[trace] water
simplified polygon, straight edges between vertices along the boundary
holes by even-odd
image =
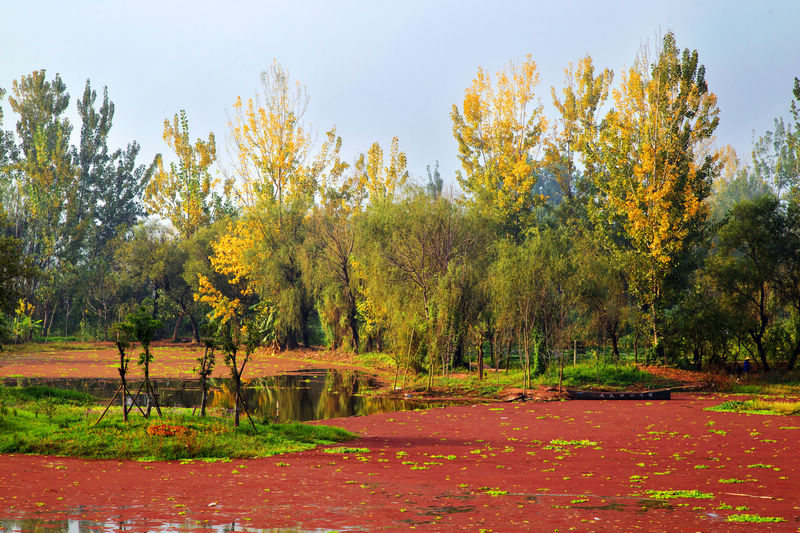
[[[377,385],[374,377],[358,371],[326,369],[312,369],[244,381],[242,395],[252,416],[258,420],[266,419],[280,422],[321,420],[333,418],[389,412],[429,407],[427,403],[370,396],[369,392]],[[105,404],[110,400],[119,386],[119,380],[91,378],[6,378],[1,381],[8,386],[21,386],[44,385],[56,388],[81,391],[91,394]],[[198,380],[172,379],[151,379],[162,407],[200,408],[201,388]],[[207,408],[231,410],[234,406],[234,396],[231,378],[211,379]],[[141,381],[128,382],[130,392],[135,393],[140,389]],[[141,393],[136,400],[140,405],[147,400]],[[121,394],[115,401],[116,406],[121,404]]]

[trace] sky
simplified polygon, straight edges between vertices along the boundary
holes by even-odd
[[[747,162],[754,137],[772,128],[774,117],[788,117],[794,77],[800,77],[800,4],[797,0],[750,2],[733,0],[559,1],[417,1],[195,1],[139,0],[135,1],[0,1],[0,86],[10,92],[12,81],[41,68],[51,77],[59,72],[72,97],[71,114],[76,133],[80,127],[74,110],[88,77],[98,92],[106,85],[116,111],[110,137],[110,148],[123,147],[133,139],[141,143],[143,164],[160,151],[170,160],[162,135],[164,119],[186,109],[192,138],[216,134],[220,165],[231,160],[226,149],[228,115],[237,97],[252,98],[260,86],[259,75],[276,60],[306,87],[311,99],[306,116],[321,143],[325,131],[336,125],[348,161],[377,141],[387,148],[392,137],[397,136],[414,179],[426,182],[426,167],[439,160],[442,176],[450,183],[459,165],[450,116],[452,105],[459,105],[479,66],[493,73],[531,53],[542,78],[536,91],[548,118],[555,118],[549,87],[563,87],[564,67],[589,53],[597,67],[612,69],[616,75],[631,66],[643,44],[653,45],[665,31],[674,31],[679,48],[697,49],[710,89],[717,95],[721,121],[716,133],[717,145],[731,144]],[[4,129],[13,129],[17,119],[4,98]]]

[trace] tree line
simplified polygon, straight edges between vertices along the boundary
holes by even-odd
[[[64,115],[71,102],[64,81],[38,70],[13,82],[7,100],[18,119],[15,132],[0,129],[1,300],[4,337],[9,340],[79,336],[109,341],[113,325],[142,303],[163,325],[160,336],[174,339],[190,334],[199,343],[205,323],[224,327],[231,342],[285,349],[322,342],[331,349],[387,352],[399,370],[447,374],[476,355],[481,372],[486,357],[496,369],[513,359],[531,374],[541,370],[542,361],[580,345],[608,345],[616,358],[623,351],[642,361],[717,367],[751,355],[765,368],[793,369],[800,349],[800,82],[795,78],[788,122],[777,118],[774,129],[754,141],[751,165],[744,165],[731,148],[714,146],[720,112],[697,52],[680,48],[671,32],[653,49],[642,48],[631,67],[618,74],[595,66],[589,55],[566,67],[563,87],[549,90],[556,114],[547,118],[540,103],[538,68],[530,56],[493,74],[480,69],[450,115],[461,168],[453,178],[459,189],[446,188],[437,164],[428,167],[427,176],[411,177],[398,138],[385,147],[375,143],[352,161],[345,161],[335,127],[317,137],[303,118],[309,101],[306,91],[277,61],[262,74],[258,96],[233,103],[227,136],[231,162],[219,163],[214,133],[193,140],[184,110],[164,122],[164,139],[170,153],[141,164],[135,140],[122,149],[107,146],[115,108],[104,87],[101,102],[89,81],[76,105],[81,124],[79,136]]]

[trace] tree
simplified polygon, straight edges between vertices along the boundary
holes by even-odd
[[[348,169],[346,164],[339,162],[333,165],[334,171],[329,175],[320,189],[320,200],[312,209],[311,230],[307,243],[310,249],[312,284],[317,302],[317,311],[323,326],[327,330],[331,347],[336,348],[345,343],[345,337],[351,349],[357,352],[360,347],[357,301],[358,297],[357,280],[353,262],[356,251],[357,218],[367,193],[364,184],[357,173],[343,174]]]
[[[769,184],[773,191],[780,197],[789,190],[797,187],[800,183],[800,158],[792,145],[793,141],[793,135],[790,127],[785,124],[783,118],[775,118],[774,123],[774,131],[768,131],[754,142],[752,154],[753,164],[753,171],[757,179]]]
[[[165,168],[162,155],[157,156],[155,161],[156,169],[145,190],[144,202],[150,211],[171,222],[183,239],[193,235],[199,228],[204,227],[222,216],[226,209],[225,202],[231,186],[230,179],[224,182],[221,196],[216,189],[220,184],[218,180],[213,178],[210,170],[216,159],[216,147],[214,134],[210,133],[206,142],[198,138],[193,145],[190,138],[188,121],[185,111],[181,110],[179,114],[175,115],[172,122],[165,120],[163,138],[176,155],[179,162],[170,164],[169,169]]]
[[[733,147],[727,145],[718,152],[718,157],[722,167],[718,178],[714,180],[712,193],[709,198],[710,210],[710,218],[715,221],[721,221],[731,208],[742,201],[751,200],[770,193],[770,187],[761,174],[750,170],[748,166],[743,166]]]
[[[713,260],[712,271],[717,283],[724,293],[729,294],[733,300],[732,312],[738,315],[753,344],[765,371],[770,369],[767,357],[767,333],[776,316],[775,282],[780,263],[780,245],[784,232],[779,200],[772,194],[748,202],[744,202],[734,207],[719,233],[719,252]]]
[[[4,210],[0,204],[0,344],[6,338],[10,336],[11,314],[20,300],[23,280],[33,276],[34,272],[26,257],[23,253],[23,243],[11,235],[11,229],[8,224]]]
[[[555,88],[551,88],[552,100],[560,115],[558,126],[547,146],[546,155],[547,166],[551,169],[566,198],[572,198],[575,193],[575,178],[581,164],[584,174],[591,176],[595,175],[600,156],[597,149],[600,127],[598,123],[599,110],[607,99],[614,72],[606,69],[596,75],[592,59],[587,55],[574,66],[571,63],[565,71],[565,86],[562,90],[562,99],[558,98]]]
[[[236,177],[237,195],[243,209],[242,217],[231,224],[230,233],[214,245],[215,257],[211,260],[218,273],[236,276],[235,272],[246,273],[263,302],[276,306],[276,335],[280,346],[294,347],[301,338],[306,347],[310,344],[309,320],[314,310],[307,269],[308,259],[304,246],[307,230],[306,218],[320,182],[326,180],[326,174],[340,172],[339,151],[342,143],[333,128],[315,155],[311,155],[311,136],[302,121],[307,101],[306,89],[298,83],[292,84],[288,73],[276,61],[269,71],[262,73],[262,93],[244,103],[237,98],[230,126],[230,136],[233,154],[232,176]]]
[[[275,340],[275,308],[263,302],[255,302],[255,292],[245,273],[240,270],[235,273],[228,270],[227,283],[223,285],[224,293],[212,284],[208,277],[200,275],[198,291],[195,296],[197,300],[208,304],[211,308],[209,325],[214,346],[219,348],[223,352],[224,360],[230,371],[234,387],[234,425],[239,427],[240,405],[250,418],[241,392],[242,376],[252,354],[259,345]]]
[[[619,358],[619,341],[625,329],[630,304],[623,267],[609,252],[599,244],[603,242],[590,232],[574,227],[572,256],[575,266],[575,271],[570,283],[582,319],[596,338],[607,339],[611,341],[613,357]]]
[[[461,112],[455,104],[451,112],[454,136],[459,146],[459,158],[463,171],[457,172],[457,179],[480,212],[497,221],[507,231],[518,233],[527,225],[532,208],[542,203],[544,199],[532,193],[537,180],[537,153],[541,149],[546,123],[540,105],[536,105],[534,90],[539,80],[536,64],[530,55],[519,65],[511,65],[497,74],[494,87],[488,73],[480,68],[471,86],[466,90]]]
[[[311,147],[311,137],[303,122],[308,100],[307,89],[298,82],[292,84],[289,73],[275,60],[270,70],[261,73],[262,93],[244,103],[237,97],[229,131],[233,154],[233,172],[239,184],[238,197],[245,207],[254,208],[266,201],[276,204],[280,215],[286,201],[298,196],[307,198],[314,193],[316,186],[316,165],[308,165],[308,158]],[[283,221],[279,217],[279,227]]]
[[[441,363],[443,374],[451,367],[458,351],[463,349],[468,320],[472,310],[468,309],[473,284],[478,283],[469,263],[480,258],[478,251],[485,249],[485,231],[456,204],[444,198],[433,199],[421,191],[399,202],[368,211],[363,221],[364,254],[357,267],[365,298],[360,309],[363,322],[367,328],[396,330],[394,336],[401,330],[405,330],[404,339],[412,336],[404,322],[423,316],[425,329],[413,335],[425,335],[424,355],[428,358],[429,385],[437,364]]]
[[[162,327],[161,321],[153,317],[151,312],[144,306],[141,306],[134,311],[126,316],[126,321],[129,325],[128,330],[132,336],[140,345],[142,349],[138,363],[144,369],[144,381],[143,386],[145,394],[149,394],[154,403],[159,416],[162,416],[156,393],[150,380],[149,373],[149,368],[150,364],[154,358],[150,350],[150,346],[155,337],[156,331]],[[149,401],[145,416],[149,417],[151,406]]]
[[[75,204],[69,202],[74,199],[77,182],[68,144],[72,127],[67,118],[62,116],[69,104],[69,95],[66,91],[66,86],[58,75],[51,81],[46,81],[46,73],[42,69],[13,82],[12,90],[13,94],[9,99],[12,109],[20,116],[17,126],[17,133],[20,140],[22,158],[18,163],[20,182],[18,186],[25,210],[17,224],[17,236],[22,237],[26,247],[26,253],[32,257],[37,267],[43,269],[55,268],[62,260],[75,236],[65,233],[63,220],[71,220],[73,215],[69,210],[75,208]]]
[[[598,196],[590,202],[593,216],[628,253],[628,267],[631,272],[630,283],[641,305],[647,307],[651,315],[653,347],[658,351],[665,280],[676,267],[677,260],[697,237],[707,217],[706,200],[717,168],[715,157],[703,151],[718,123],[718,110],[715,95],[708,90],[704,67],[698,64],[698,53],[687,49],[680,54],[673,33],[666,33],[656,60],[650,65],[646,52],[638,58],[635,65],[623,76],[621,85],[614,93],[615,108],[608,114],[602,134],[603,172],[596,177],[595,184]]]
[[[407,158],[405,152],[400,151],[398,138],[394,137],[391,142],[388,165],[384,166],[384,151],[377,142],[372,144],[366,154],[361,154],[354,165],[358,186],[365,191],[369,202],[373,206],[393,201],[406,182],[409,176],[407,169]]]

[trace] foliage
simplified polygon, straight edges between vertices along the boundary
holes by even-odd
[[[647,494],[652,498],[657,499],[675,499],[680,498],[703,499],[710,499],[714,498],[714,493],[706,493],[696,490],[646,490]]]
[[[23,299],[20,299],[11,323],[11,332],[15,341],[19,343],[28,342],[32,339],[34,333],[41,328],[41,320],[33,320],[33,314],[34,306]]]
[[[763,523],[771,523],[784,522],[787,520],[782,517],[763,516],[755,514],[735,514],[729,515],[725,520],[729,522],[740,522]]]
[[[541,148],[546,122],[540,105],[535,105],[535,88],[540,79],[536,63],[529,54],[520,65],[512,64],[496,75],[496,83],[492,84],[491,75],[480,68],[470,87],[466,90],[461,110],[454,105],[451,112],[453,132],[459,147],[459,157],[463,171],[457,173],[458,181],[481,212],[496,220],[514,233],[518,233],[527,223],[530,209],[544,200],[532,193],[537,180],[536,154]]]
[[[716,170],[716,159],[703,151],[718,123],[716,96],[708,90],[704,66],[698,64],[698,52],[679,51],[673,33],[666,33],[656,59],[651,63],[646,53],[641,54],[634,66],[622,76],[621,87],[613,91],[615,107],[606,118],[607,124],[601,134],[604,172],[598,173],[594,184],[599,194],[598,202],[591,203],[592,215],[617,241],[627,257],[631,285],[640,304],[649,307],[652,318],[653,346],[658,348],[665,281],[704,223],[707,213],[706,199]]]
[[[189,238],[201,228],[207,226],[225,212],[225,204],[231,185],[230,180],[224,182],[221,193],[216,190],[221,182],[211,176],[211,167],[216,159],[216,145],[213,133],[209,134],[207,142],[199,138],[193,145],[190,138],[188,121],[185,111],[181,110],[179,114],[175,115],[172,122],[165,120],[163,137],[168,146],[175,152],[178,162],[170,164],[169,169],[165,168],[162,155],[156,157],[156,169],[145,190],[144,201],[150,212],[170,221],[183,238]]]
[[[477,359],[480,377],[486,360],[498,371],[504,366],[525,383],[549,381],[571,351],[595,353],[608,344],[615,364],[632,352],[684,367],[735,371],[744,357],[758,358],[758,369],[789,376],[800,358],[800,116],[800,81],[794,80],[789,117],[777,117],[771,130],[755,137],[751,165],[744,163],[730,147],[715,148],[712,140],[720,113],[696,51],[681,50],[670,31],[652,53],[646,48],[618,78],[586,56],[567,66],[562,86],[550,88],[555,114],[546,118],[537,97],[539,71],[531,55],[494,73],[480,69],[450,113],[461,169],[455,177],[462,190],[456,193],[435,165],[416,183],[399,140],[370,144],[348,164],[343,159],[343,141],[334,127],[318,137],[306,120],[308,93],[276,60],[262,75],[256,97],[236,100],[229,116],[230,162],[218,160],[215,135],[193,139],[183,110],[163,123],[164,139],[174,156],[157,158],[150,166],[137,164],[139,144],[112,147],[114,111],[107,87],[97,91],[88,79],[73,107],[63,79],[38,70],[15,81],[8,93],[17,128],[0,134],[0,329],[24,339],[109,338],[109,327],[147,303],[149,319],[162,322],[153,335],[178,340],[189,333],[199,343],[201,329],[211,321],[239,375],[256,343],[282,350],[323,340],[330,349],[381,353],[376,364],[393,365],[397,386],[422,376],[443,383]],[[565,364],[566,383],[616,380],[599,360],[583,374]],[[14,313],[21,298],[26,309]]]

